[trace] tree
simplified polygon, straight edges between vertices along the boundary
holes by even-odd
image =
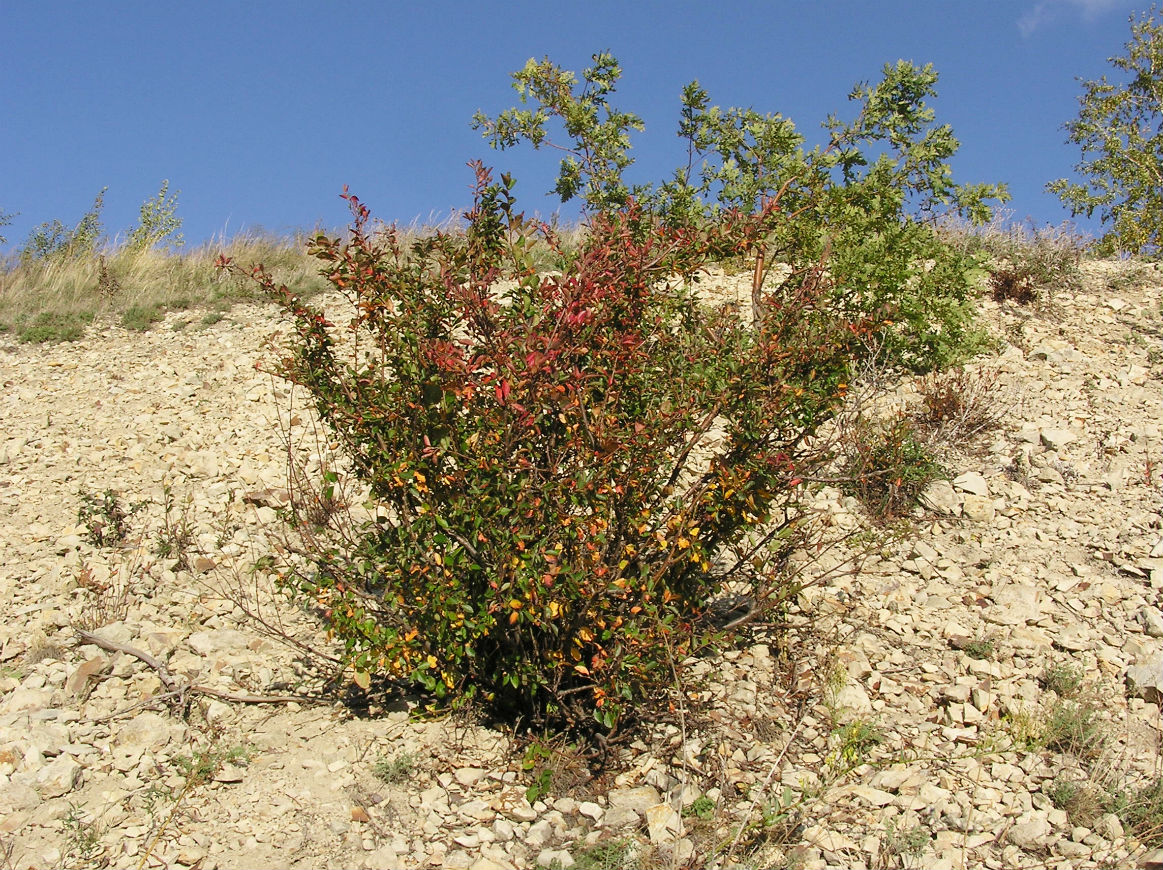
[[[127,241],[127,247],[134,251],[142,251],[168,240],[173,247],[182,247],[184,241],[179,231],[182,225],[182,219],[176,215],[177,201],[177,192],[172,195],[168,194],[168,180],[164,180],[156,197],[146,200],[141,206],[139,224],[130,231]]]
[[[902,61],[884,66],[882,82],[857,84],[848,98],[859,108],[851,122],[832,115],[823,122],[827,143],[810,148],[807,137],[785,116],[712,105],[708,93],[694,81],[684,88],[678,136],[687,142],[688,160],[663,185],[626,185],[622,172],[631,165],[629,131],[644,129],[639,116],[617,110],[610,101],[621,71],[616,59],[605,53],[593,55],[594,65],[580,79],[550,62],[531,60],[512,77],[521,104],[492,118],[478,111],[474,122],[494,147],[504,150],[524,142],[564,152],[555,191],[563,201],[583,197],[585,215],[616,210],[632,200],[669,227],[699,228],[731,212],[767,216],[770,230],[739,255],[754,259],[752,310],[757,321],[768,308],[785,303],[807,284],[828,283],[832,305],[855,316],[875,315],[882,324],[876,339],[888,363],[919,371],[946,366],[973,352],[980,337],[973,329],[972,288],[966,259],[943,244],[934,227],[944,215],[957,214],[979,223],[989,220],[991,200],[1008,200],[1005,185],[955,184],[949,162],[960,146],[949,124],[939,124],[927,99],[936,95],[937,72]]]
[[[1082,148],[1082,159],[1074,169],[1088,180],[1078,184],[1062,178],[1047,185],[1077,215],[1099,212],[1103,224],[1111,227],[1099,241],[1098,252],[1108,254],[1120,251],[1135,253],[1159,252],[1163,230],[1163,23],[1155,6],[1137,21],[1131,17],[1132,40],[1126,44],[1127,55],[1109,58],[1111,64],[1127,76],[1123,82],[1110,82],[1105,76],[1096,81],[1084,81],[1079,117],[1065,125],[1070,141]]]
[[[0,211],[0,227],[9,226],[16,215],[13,213],[7,213]],[[7,238],[1,235],[0,236],[0,244],[7,244]]]

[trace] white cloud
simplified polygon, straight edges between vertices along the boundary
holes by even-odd
[[[1090,22],[1107,12],[1131,5],[1127,0],[1039,0],[1017,20],[1017,25],[1023,37],[1028,37],[1042,25],[1055,19],[1064,11],[1079,13],[1083,21]]]

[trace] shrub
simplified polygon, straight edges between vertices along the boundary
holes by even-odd
[[[1118,813],[1124,824],[1148,847],[1156,848],[1163,845],[1163,780],[1157,775],[1138,788],[1118,795],[1115,802]]]
[[[42,312],[30,321],[24,320],[18,321],[16,325],[16,333],[19,340],[25,343],[52,343],[78,340],[83,337],[86,325],[93,321],[93,315],[87,312],[77,313],[64,313]]]
[[[1057,809],[1065,810],[1072,825],[1090,826],[1104,813],[1111,799],[1100,787],[1089,781],[1075,777],[1059,774],[1046,790],[1046,794]]]
[[[152,199],[146,200],[141,206],[139,224],[129,232],[126,244],[127,250],[136,251],[154,247],[165,240],[175,247],[182,247],[184,241],[179,231],[182,225],[182,219],[176,215],[177,201],[177,193],[168,196],[168,180],[163,180],[158,194]]]
[[[498,184],[478,165],[476,200],[464,237],[440,234],[403,249],[393,233],[370,234],[367,208],[349,196],[355,219],[349,242],[318,236],[314,249],[330,282],[352,302],[352,321],[338,327],[257,270],[259,282],[295,319],[299,344],[278,372],[308,390],[388,516],[365,529],[354,550],[315,553],[316,572],[292,578],[300,592],[322,603],[357,672],[380,670],[419,682],[438,696],[478,694],[498,712],[532,721],[583,722],[591,716],[610,729],[626,706],[671,674],[670,659],[688,654],[701,630],[700,618],[725,577],[754,570],[742,555],[713,570],[712,561],[760,524],[772,523],[765,537],[790,547],[796,525],[799,475],[816,457],[806,438],[837,404],[861,327],[825,311],[820,298],[805,292],[754,330],[726,312],[700,305],[686,284],[666,280],[763,231],[763,219],[736,215],[701,233],[659,226],[636,207],[594,217],[581,249],[562,274],[538,276],[526,266],[535,227],[515,211],[507,178]],[[714,452],[707,436],[715,426],[723,433]]]
[[[885,522],[906,514],[916,506],[922,493],[929,484],[945,475],[944,470],[932,456],[917,432],[912,420],[904,416],[897,416],[887,421],[859,420],[845,439],[845,454],[841,472],[841,489],[862,503],[874,520]]]
[[[0,227],[9,226],[17,215],[17,214],[0,211]],[[4,236],[0,234],[0,244],[7,244],[8,239]]]
[[[1061,698],[1074,699],[1085,686],[1085,674],[1081,667],[1076,667],[1060,663],[1054,663],[1046,668],[1041,676],[1039,681],[1044,688],[1053,692]]]
[[[938,230],[945,243],[969,256],[984,258],[995,298],[999,301],[1012,299],[1025,304],[1043,296],[1043,291],[1076,292],[1082,288],[1081,258],[1089,239],[1068,222],[1057,225],[1036,226],[1031,222],[1024,224],[1012,220],[1012,210],[1001,210],[989,224],[975,227],[956,220],[945,220]]]
[[[1046,748],[1056,752],[1070,753],[1084,759],[1095,759],[1102,753],[1108,741],[1108,733],[1100,717],[1099,710],[1090,702],[1079,702],[1058,698],[1046,709],[1041,730],[1041,738]]]
[[[536,724],[616,728],[625,713],[672,677],[675,663],[696,650],[713,628],[714,605],[728,581],[746,589],[758,615],[795,593],[794,579],[782,571],[802,529],[802,487],[829,459],[814,435],[839,407],[853,363],[890,332],[902,364],[930,363],[955,346],[962,309],[943,308],[938,327],[899,312],[939,314],[931,280],[951,281],[955,308],[959,261],[944,256],[926,223],[904,214],[904,202],[978,210],[988,190],[954,188],[942,161],[955,144],[946,128],[926,129],[932,115],[922,104],[936,75],[904,66],[888,69],[885,86],[856,92],[864,107],[855,125],[830,124],[834,143],[808,160],[790,139],[772,143],[792,179],[769,195],[770,175],[755,173],[752,202],[722,191],[718,205],[694,208],[722,178],[708,174],[700,188],[686,180],[655,193],[621,184],[633,118],[607,106],[618,69],[601,55],[580,96],[572,93],[573,78],[549,64],[528,66],[517,78],[542,108],[508,115],[490,129],[504,146],[526,135],[540,145],[539,124],[555,113],[579,145],[558,182],[563,199],[583,191],[588,201],[585,236],[573,247],[517,211],[510,180],[476,164],[475,203],[463,232],[439,232],[406,245],[397,229],[372,230],[370,211],[345,192],[355,220],[346,241],[319,234],[311,247],[326,280],[350,302],[349,317],[326,316],[257,267],[248,272],[295,322],[293,345],[276,373],[306,389],[371,494],[374,520],[305,552],[307,568],[284,571],[283,585],[320,606],[361,686],[377,671],[418,683],[439,697],[478,698],[498,716]],[[777,251],[793,272],[775,288],[758,287],[751,316],[700,301],[695,278],[707,263],[748,253],[764,263]],[[683,122],[712,129],[699,147],[724,148],[727,126],[751,123],[742,115],[720,124],[699,94],[690,91]],[[871,163],[859,149],[883,145],[898,154]],[[558,272],[538,272],[548,247]]]
[[[33,230],[21,251],[20,258],[23,263],[35,263],[60,262],[82,258],[94,252],[103,235],[101,213],[107,188],[103,188],[95,198],[93,206],[71,230],[58,219],[45,223]]]
[[[404,752],[394,757],[380,757],[373,766],[372,772],[381,781],[388,784],[393,784],[405,781],[412,777],[418,765],[418,758],[414,753]]]
[[[129,519],[144,506],[138,503],[125,508],[116,492],[108,488],[101,496],[82,490],[79,495],[78,522],[86,528],[88,540],[96,547],[116,547],[124,544],[130,531]]]
[[[999,302],[1012,301],[1024,305],[1034,302],[1038,297],[1032,274],[1026,268],[1004,266],[992,271],[989,278],[993,298]]]
[[[156,305],[131,305],[122,315],[122,323],[125,328],[134,331],[147,331],[155,324],[164,319],[164,313],[161,307]]]
[[[930,373],[915,382],[921,401],[921,408],[916,420],[922,432],[926,434],[928,443],[959,448],[970,445],[976,439],[1000,426],[1005,408],[1005,400],[998,384],[999,372],[995,369],[969,369],[959,367],[940,372]]]
[[[1074,214],[1092,215],[1098,209],[1103,224],[1110,227],[1098,244],[1099,253],[1159,252],[1163,234],[1163,170],[1160,163],[1163,141],[1163,22],[1157,18],[1158,9],[1154,6],[1137,21],[1131,17],[1132,40],[1126,45],[1127,55],[1110,58],[1110,63],[1126,77],[1117,83],[1106,79],[1084,82],[1078,119],[1065,124],[1070,142],[1081,147],[1082,160],[1074,169],[1087,180],[1080,184],[1061,178],[1047,185],[1048,190],[1058,195]]]

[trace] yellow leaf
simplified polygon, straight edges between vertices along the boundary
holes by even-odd
[[[589,670],[583,664],[575,665],[574,670],[578,673],[585,676],[589,676],[590,674]]]
[[[426,662],[430,668],[435,668],[438,663],[436,657],[432,655],[427,655]]]
[[[522,601],[514,598],[509,601],[509,607],[515,610],[519,610],[523,605]]]
[[[370,675],[367,671],[356,670],[353,679],[357,686],[364,690],[368,689],[370,685]]]

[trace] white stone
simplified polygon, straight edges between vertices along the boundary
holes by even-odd
[[[1053,829],[1047,820],[1040,818],[1036,818],[1023,823],[1014,825],[1007,834],[1007,839],[1012,843],[1022,849],[1032,849],[1045,845],[1053,834]]]
[[[962,497],[958,495],[949,481],[945,480],[937,480],[929,484],[923,492],[919,500],[921,505],[938,513],[950,516],[959,516],[961,512]]]
[[[41,768],[36,774],[36,790],[43,799],[60,797],[70,792],[79,785],[83,777],[83,766],[70,755],[61,755]]]
[[[1005,625],[1020,625],[1038,620],[1041,614],[1038,589],[1032,585],[1011,582],[997,588],[990,594],[996,606],[989,608],[986,618],[993,622]]]
[[[996,508],[992,500],[985,495],[965,495],[962,507],[962,513],[969,520],[980,523],[992,523],[996,516]]]
[[[988,496],[989,492],[988,483],[981,473],[975,471],[971,471],[962,474],[955,478],[952,483],[954,488],[960,492],[967,493],[979,496]]]
[[[673,841],[677,835],[682,835],[683,829],[681,815],[669,804],[661,803],[650,807],[645,812],[645,817],[648,833],[652,843],[656,844]]]
[[[643,816],[648,808],[657,804],[661,803],[661,796],[658,790],[652,786],[639,786],[635,787],[613,789],[608,792],[607,799],[610,810],[619,809],[630,809]]]
[[[591,801],[584,801],[578,804],[578,812],[582,815],[596,822],[600,822],[605,812],[604,808],[597,804]]]
[[[1158,638],[1163,637],[1163,614],[1155,607],[1147,606],[1140,610],[1140,619],[1148,636]]]
[[[1071,430],[1051,428],[1049,429],[1042,429],[1039,434],[1042,445],[1051,450],[1059,450],[1077,439],[1077,437]]]

